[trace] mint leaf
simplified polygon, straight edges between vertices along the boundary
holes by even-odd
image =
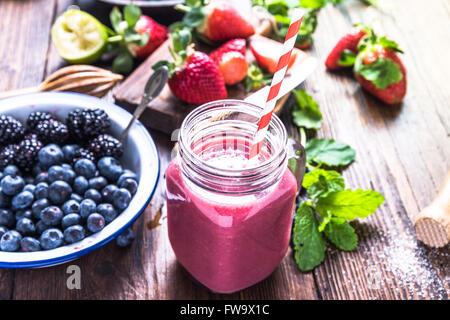
[[[329,240],[339,248],[339,249],[347,251],[351,251],[355,249],[357,245],[358,241],[358,237],[355,232],[354,228],[347,222],[342,223],[340,224],[333,221],[329,221],[324,230],[325,234]]]
[[[345,67],[352,66],[354,65],[356,58],[356,54],[353,52],[347,49],[346,49],[342,51],[340,57],[338,61],[338,64]]]
[[[126,22],[127,22],[129,27],[134,27],[137,22],[139,19],[142,13],[139,7],[132,3],[129,4],[125,6],[123,11],[124,13],[124,18]]]
[[[326,196],[330,192],[339,191],[344,190],[345,186],[345,182],[342,176],[338,172],[331,170],[315,169],[305,175],[303,180],[302,185],[307,191],[309,197],[314,200],[322,196]]]
[[[189,27],[194,28],[198,26],[204,21],[205,17],[205,15],[201,7],[195,7],[185,14],[183,18],[183,23],[184,23]]]
[[[322,235],[318,230],[317,225],[317,220],[313,209],[306,204],[302,203],[297,211],[295,220],[294,233],[294,237],[293,241],[295,246],[295,259],[299,267],[303,271],[307,271],[311,270],[323,261],[326,248],[326,243]]]
[[[246,77],[244,80],[245,88],[246,86],[246,91],[249,92],[253,90],[254,89],[267,85],[271,82],[271,75],[267,74],[264,73],[261,68],[254,64],[250,64],[248,70]]]
[[[396,42],[388,39],[384,36],[377,38],[377,42],[383,46],[383,47],[392,49],[398,52],[403,53],[403,51],[401,50]]]
[[[110,14],[110,18],[111,24],[113,28],[116,32],[119,32],[120,30],[119,25],[122,20],[122,15],[120,11],[117,7],[114,7]]]
[[[319,109],[317,102],[309,95],[303,90],[294,90],[293,91],[296,97],[296,104],[295,104],[292,112],[293,120],[294,124],[299,127],[303,127],[309,129],[319,129],[322,124],[322,114]]]
[[[364,218],[371,214],[373,214],[376,210],[384,201],[384,196],[377,192],[378,191],[357,189],[358,190],[347,190],[331,192],[325,197],[320,197],[317,202],[315,207],[318,212],[323,215],[330,214],[335,217],[347,220],[352,220],[356,218]]]
[[[368,64],[363,64],[362,59],[365,52],[359,54],[355,64],[355,72],[359,74],[367,80],[371,81],[377,89],[384,89],[393,83],[397,83],[402,80],[403,76],[398,65],[393,60],[384,58],[378,58],[375,62]]]
[[[328,139],[314,138],[307,142],[305,148],[307,156],[307,162],[310,163],[324,164],[330,167],[344,166],[349,164],[354,160],[356,155],[355,150],[348,145],[344,143],[338,142],[332,139]]]
[[[128,73],[132,70],[133,64],[133,58],[130,52],[125,50],[123,50],[114,60],[112,66],[113,70],[120,73]]]

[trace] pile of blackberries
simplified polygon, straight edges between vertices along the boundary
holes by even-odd
[[[110,119],[102,109],[78,109],[71,112],[64,123],[56,119],[52,114],[44,112],[34,112],[29,115],[26,126],[10,116],[0,115],[0,251],[28,251],[48,250],[80,241],[86,237],[101,230],[127,208],[138,187],[138,180],[135,173],[122,167],[118,159],[122,156],[123,151],[122,144],[115,138],[107,133],[110,126]],[[128,229],[116,240],[121,247],[130,244],[134,237],[132,230]]]

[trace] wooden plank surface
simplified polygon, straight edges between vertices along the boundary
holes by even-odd
[[[176,261],[168,241],[164,207],[159,222],[155,220],[164,204],[164,183],[160,183],[151,204],[134,226],[138,241],[129,249],[120,249],[112,243],[76,261],[50,268],[29,270],[0,270],[0,299],[282,299],[448,299],[450,271],[450,248],[430,249],[417,242],[410,219],[429,203],[436,193],[450,165],[450,114],[449,109],[450,87],[445,70],[450,70],[450,64],[445,54],[450,43],[449,38],[450,4],[445,0],[423,2],[419,0],[399,0],[395,2],[397,7],[393,13],[381,13],[350,0],[337,8],[330,6],[321,11],[312,54],[323,61],[334,42],[356,22],[372,23],[378,31],[395,39],[406,52],[403,59],[408,69],[409,92],[403,105],[399,107],[384,106],[361,90],[350,73],[331,73],[325,71],[322,64],[303,86],[317,100],[324,115],[324,124],[318,136],[330,137],[349,143],[357,150],[357,160],[343,173],[349,187],[375,188],[386,196],[386,202],[375,215],[354,225],[360,238],[360,244],[354,252],[343,252],[330,248],[327,253],[325,262],[312,272],[302,273],[297,269],[290,250],[279,267],[269,278],[250,288],[232,295],[216,295],[194,282]],[[37,84],[48,74],[63,64],[49,43],[49,28],[56,15],[73,2],[68,0],[60,1],[10,1],[0,1],[0,26],[9,32],[0,33],[0,53],[3,58],[0,62],[0,90],[18,88]],[[172,143],[167,135],[151,131],[160,152],[162,169],[161,179],[169,162]],[[82,290],[68,290],[66,268],[73,263],[81,268]],[[76,1],[82,8],[105,17],[105,7],[93,1]],[[291,134],[296,135],[296,130],[292,125],[289,109],[285,108],[282,118]],[[425,44],[416,39],[428,39]]]

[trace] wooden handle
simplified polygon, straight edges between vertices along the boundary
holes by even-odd
[[[40,87],[39,86],[37,87],[32,87],[19,89],[0,92],[0,99],[13,96],[29,93],[37,92],[40,91]]]
[[[437,196],[432,203],[423,209],[418,215],[415,220],[415,228],[418,238],[427,245],[433,247],[442,247],[448,244],[450,240],[450,173],[449,171],[446,178]]]

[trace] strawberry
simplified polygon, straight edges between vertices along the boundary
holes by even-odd
[[[236,38],[247,38],[255,33],[253,25],[247,21],[234,6],[227,1],[223,0],[215,0],[204,6],[204,1],[187,1],[186,4],[191,6],[178,5],[177,8],[183,11],[187,12],[183,20],[186,25],[192,28],[196,28],[197,31],[211,41],[221,42]]]
[[[388,104],[395,104],[401,102],[405,95],[407,90],[406,69],[397,53],[401,51],[395,42],[389,40],[384,37],[379,38],[375,37],[373,43],[367,42],[357,57],[354,68],[355,77],[363,88],[375,96],[382,101]]]
[[[231,51],[225,53],[220,56],[220,58],[216,60],[216,62],[224,78],[225,84],[229,85],[233,85],[241,81],[246,77],[248,69],[248,63],[244,55],[239,52]]]
[[[277,65],[283,44],[275,41],[269,41],[255,38],[251,40],[249,46],[259,66],[264,70],[272,74],[276,72]],[[288,69],[292,66],[296,59],[298,52],[295,48],[291,54],[289,62]]]
[[[135,26],[136,31],[140,34],[147,33],[149,34],[149,39],[146,45],[139,47],[135,50],[136,57],[141,58],[146,58],[168,38],[168,31],[166,27],[158,23],[151,18],[142,14]]]
[[[368,28],[360,25],[357,25],[352,28],[350,32],[343,36],[334,47],[331,51],[327,58],[325,62],[326,67],[331,70],[341,69],[342,68],[352,66],[354,62],[355,57],[358,52],[357,46],[360,40],[370,32]]]
[[[212,52],[211,52],[209,56],[215,61],[219,59],[224,53],[231,52],[238,52],[245,56],[246,52],[246,40],[241,38],[237,38],[237,39],[230,40]]]

